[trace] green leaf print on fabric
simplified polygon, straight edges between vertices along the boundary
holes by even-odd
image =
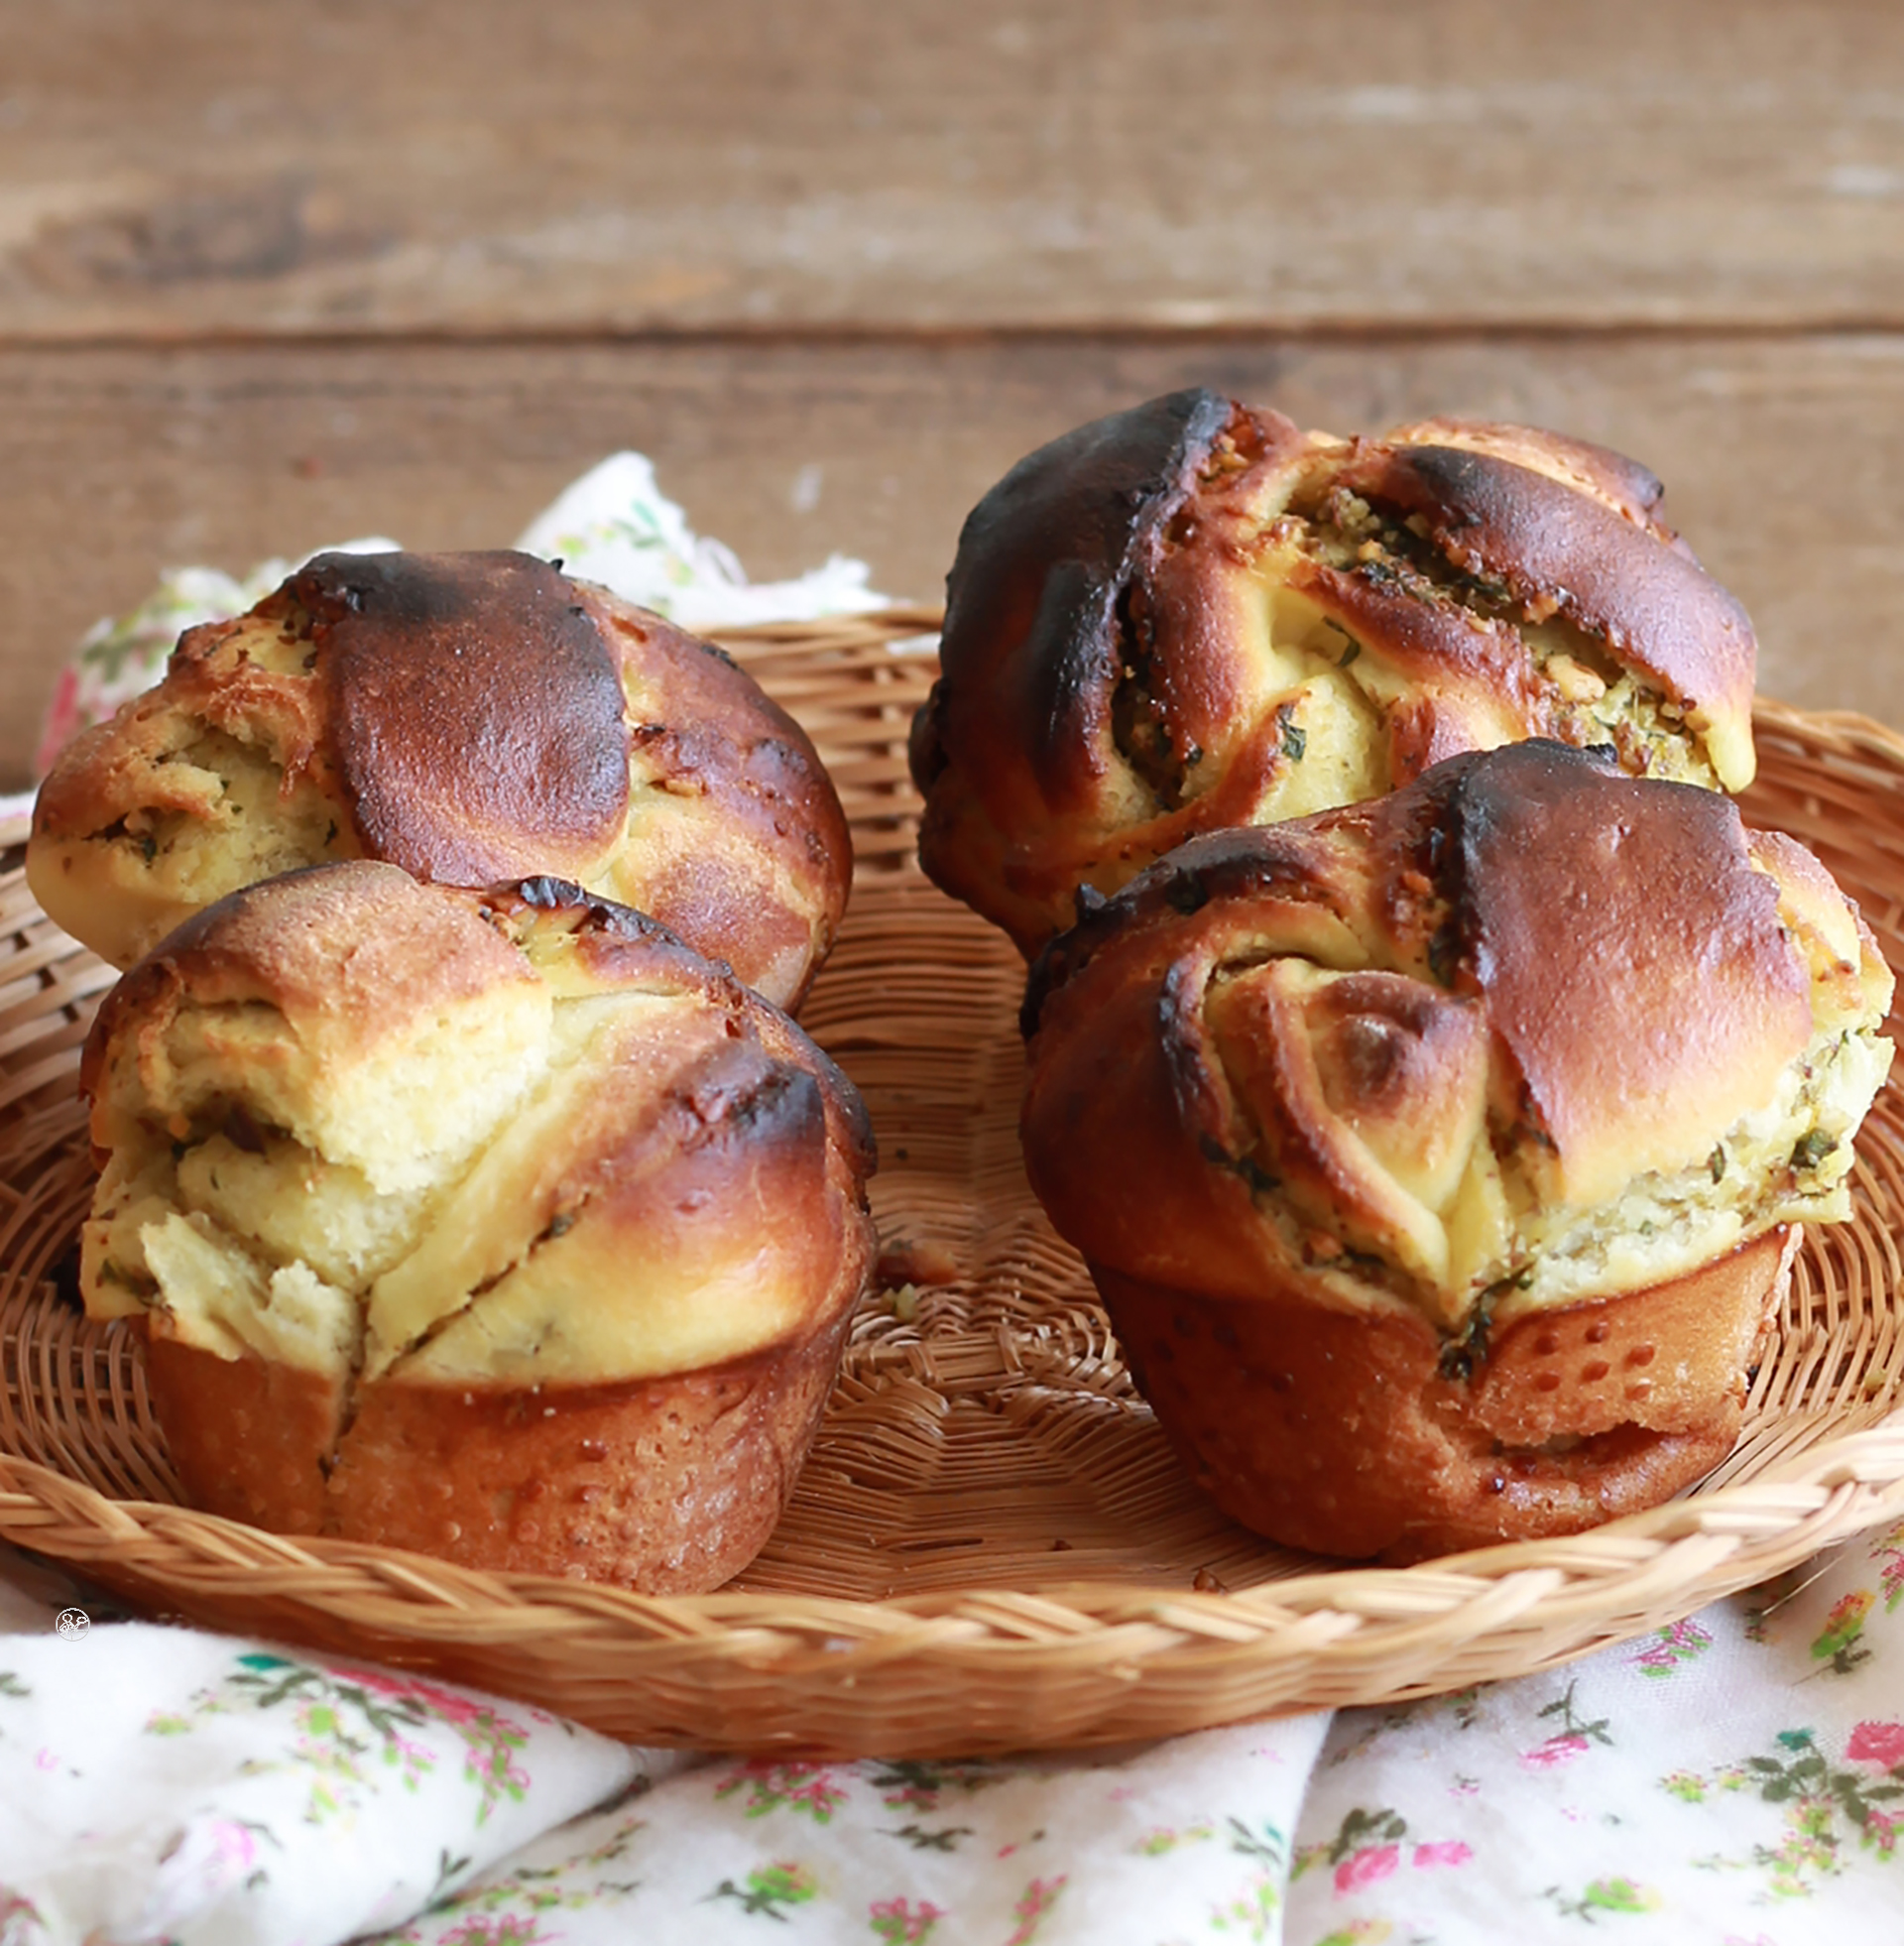
[[[881,1834],[903,1839],[915,1850],[933,1850],[949,1853],[956,1852],[960,1838],[976,1835],[973,1827],[955,1826],[932,1830],[923,1829],[914,1822],[895,1829],[881,1827]]]
[[[716,1800],[727,1798],[744,1789],[749,1793],[743,1814],[752,1820],[780,1808],[809,1817],[815,1824],[826,1825],[848,1797],[847,1789],[834,1776],[830,1766],[815,1763],[751,1760],[729,1774],[714,1790]]]
[[[784,1923],[786,1914],[779,1908],[809,1902],[816,1896],[816,1880],[806,1868],[794,1862],[782,1861],[758,1868],[747,1875],[744,1885],[736,1885],[732,1880],[724,1880],[702,1902],[731,1897],[749,1914],[760,1915]]]
[[[1874,1766],[1863,1770],[1832,1765],[1809,1729],[1781,1732],[1775,1740],[1782,1754],[1750,1757],[1740,1768],[1720,1773],[1719,1788],[1755,1788],[1762,1801],[1782,1807],[1783,1835],[1776,1845],[1755,1844],[1748,1860],[1715,1856],[1695,1861],[1708,1870],[1758,1868],[1767,1874],[1767,1890],[1779,1899],[1809,1896],[1823,1880],[1840,1875],[1858,1852],[1886,1864],[1896,1855],[1904,1813],[1882,1808],[1904,1797],[1904,1724],[1869,1722],[1857,1724],[1845,1742],[1844,1764]],[[1706,1780],[1678,1771],[1664,1781],[1671,1793],[1694,1802],[1704,1802]]]
[[[1609,1747],[1614,1743],[1607,1729],[1608,1718],[1586,1721],[1577,1718],[1573,1707],[1577,1683],[1570,1683],[1564,1695],[1536,1712],[1540,1719],[1559,1717],[1561,1726],[1541,1744],[1521,1753],[1521,1762],[1532,1767],[1550,1767],[1571,1762],[1587,1753],[1593,1742]]]
[[[33,1693],[31,1687],[20,1680],[13,1671],[0,1670],[0,1698],[28,1699]],[[0,1933],[0,1946],[6,1946],[5,1935]],[[0,1730],[0,1739],[4,1739],[4,1732]],[[4,1908],[0,1908],[0,1913],[4,1913]]]
[[[1266,1867],[1280,1873],[1284,1867],[1286,1847],[1282,1832],[1275,1825],[1265,1822],[1260,1837],[1240,1818],[1233,1816],[1226,1820],[1231,1841],[1230,1848],[1233,1853],[1254,1859]]]
[[[1298,1848],[1290,1876],[1293,1883],[1318,1864],[1335,1865],[1335,1888],[1340,1895],[1391,1875],[1400,1863],[1400,1840],[1408,1830],[1405,1819],[1386,1807],[1370,1811],[1356,1806],[1345,1815],[1335,1837],[1327,1843]]]
[[[1280,1828],[1265,1822],[1260,1835],[1234,1815],[1227,1822],[1231,1853],[1255,1861],[1258,1867],[1237,1891],[1211,1910],[1210,1929],[1219,1934],[1240,1934],[1259,1943],[1273,1938],[1276,1915],[1281,1906],[1286,1844]]]
[[[890,1899],[872,1902],[869,1907],[869,1926],[874,1936],[889,1946],[925,1946],[939,1919],[949,1916],[947,1910],[938,1907],[927,1899],[921,1899],[915,1908],[905,1896],[895,1896]]]
[[[514,1758],[528,1744],[528,1732],[490,1705],[423,1680],[372,1669],[325,1669],[258,1650],[238,1656],[232,1673],[191,1697],[189,1713],[155,1711],[143,1728],[148,1736],[189,1735],[197,1719],[248,1708],[287,1714],[297,1735],[285,1759],[315,1770],[305,1821],[317,1823],[358,1805],[380,1768],[414,1793],[438,1763],[436,1752],[406,1734],[435,1723],[452,1731],[465,1747],[464,1779],[479,1792],[474,1823],[482,1825],[502,1798],[522,1802],[532,1780]]]
[[[955,1790],[966,1795],[1007,1780],[1012,1773],[1006,1766],[980,1760],[938,1763],[916,1760],[886,1761],[868,1782],[881,1793],[887,1808],[914,1810],[925,1813],[937,1812],[945,1795]]]
[[[1480,1684],[1435,1697],[1419,1699],[1363,1713],[1370,1719],[1352,1740],[1344,1741],[1323,1760],[1322,1768],[1333,1769],[1357,1759],[1383,1737],[1410,1724],[1442,1714],[1452,1719],[1457,1729],[1467,1731],[1474,1728],[1482,1716]]]
[[[402,1929],[378,1935],[371,1946],[420,1946],[426,1925],[449,1916],[464,1915],[448,1933],[430,1933],[437,1946],[519,1946],[562,1937],[540,1930],[545,1914],[592,1909],[622,1902],[642,1888],[640,1879],[604,1875],[600,1869],[622,1859],[646,1821],[631,1816],[619,1822],[609,1836],[583,1856],[554,1868],[520,1867],[494,1882],[445,1894],[441,1888],[471,1864],[470,1858],[440,1853],[436,1890],[418,1917]],[[596,1875],[583,1880],[590,1867]]]
[[[1210,1930],[1218,1934],[1245,1937],[1253,1942],[1266,1942],[1274,1936],[1275,1919],[1281,1903],[1280,1880],[1267,1874],[1256,1874],[1226,1902],[1211,1909]]]
[[[1743,1635],[1746,1641],[1761,1647],[1772,1642],[1773,1617],[1807,1587],[1810,1578],[1804,1569],[1795,1568],[1786,1570],[1760,1586],[1747,1601],[1744,1611]]]
[[[1198,1821],[1180,1830],[1169,1827],[1156,1827],[1137,1841],[1130,1849],[1138,1856],[1155,1857],[1165,1856],[1186,1845],[1210,1841],[1216,1834],[1215,1826],[1207,1821]]]
[[[1661,1893],[1655,1888],[1637,1885],[1623,1877],[1595,1880],[1576,1897],[1569,1898],[1558,1886],[1549,1886],[1542,1895],[1551,1899],[1562,1916],[1581,1918],[1592,1923],[1603,1913],[1641,1914],[1658,1910],[1663,1902]]]
[[[1661,1785],[1670,1794],[1690,1803],[1705,1803],[1716,1792],[1734,1792],[1749,1789],[1754,1781],[1749,1772],[1740,1766],[1724,1766],[1714,1772],[1711,1779],[1697,1772],[1682,1770],[1675,1771],[1660,1779]]]
[[[1859,1589],[1846,1594],[1837,1602],[1827,1616],[1825,1628],[1811,1646],[1812,1658],[1826,1662],[1831,1673],[1847,1674],[1858,1664],[1869,1658],[1870,1650],[1861,1641],[1865,1623],[1875,1599],[1871,1591]]]

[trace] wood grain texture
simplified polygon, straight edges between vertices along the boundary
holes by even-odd
[[[562,484],[618,445],[646,449],[699,528],[728,540],[757,577],[796,571],[838,548],[868,557],[878,586],[898,597],[937,598],[965,511],[1024,451],[1073,424],[1185,383],[1208,383],[1341,432],[1441,410],[1521,419],[1616,445],[1651,464],[1668,483],[1667,511],[1709,564],[1749,606],[1762,639],[1760,688],[1809,707],[1845,706],[1904,722],[1904,507],[1889,429],[1904,424],[1904,336],[1521,338],[1208,339],[474,346],[409,345],[13,349],[0,357],[0,788],[20,787],[57,669],[85,624],[142,598],[162,565],[196,560],[231,568],[379,530],[420,548],[505,545]]]
[[[229,0],[159,9],[135,0],[54,0],[7,8],[0,84],[0,334],[46,338],[309,332],[1176,326],[1736,324],[1810,328],[1904,324],[1904,10],[1879,0],[1365,0],[1351,11],[1272,0],[1121,0],[1034,9],[1018,0],[818,0],[801,8],[496,0],[343,0],[265,7]]]

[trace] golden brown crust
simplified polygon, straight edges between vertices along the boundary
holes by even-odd
[[[1655,1505],[1696,1482],[1729,1452],[1741,1423],[1746,1374],[1775,1305],[1791,1236],[1782,1229],[1670,1283],[1520,1319],[1488,1339],[1479,1385],[1449,1374],[1443,1344],[1420,1315],[1398,1311],[1357,1314],[1320,1309],[1299,1285],[1268,1285],[1247,1299],[1173,1289],[1093,1266],[1094,1275],[1142,1392],[1200,1484],[1232,1518],[1283,1544],[1322,1553],[1402,1562],[1497,1542],[1568,1533]]]
[[[328,1529],[325,1466],[336,1450],[346,1404],[346,1388],[337,1377],[249,1355],[228,1359],[179,1341],[162,1312],[147,1315],[145,1367],[150,1398],[187,1503],[201,1511],[287,1534],[320,1534]]]
[[[1623,769],[1739,789],[1751,778],[1749,714],[1756,647],[1744,614],[1658,518],[1659,483],[1633,461],[1533,428],[1435,420],[1373,439],[1339,440],[1206,391],[1184,391],[1077,429],[1020,461],[968,518],[949,581],[941,679],[914,724],[910,762],[926,802],[919,855],[933,879],[1008,929],[1027,955],[1069,922],[1075,887],[1114,891],[1151,859],[1203,830],[1268,821],[1382,792],[1454,753],[1536,736],[1614,746]]]
[[[424,1553],[476,1568],[582,1578],[655,1594],[702,1592],[725,1583],[761,1550],[785,1507],[821,1416],[872,1249],[869,1240],[839,1259],[836,1279],[811,1328],[795,1342],[703,1371],[614,1385],[518,1388],[373,1383],[360,1388],[347,1424],[341,1388],[319,1376],[247,1355],[229,1360],[154,1331],[146,1360],[154,1406],[188,1502],[203,1511],[283,1533],[323,1534]]]
[[[421,1547],[480,1565],[586,1574],[663,1592],[710,1585],[735,1571],[772,1529],[813,1428],[875,1248],[864,1183],[875,1164],[872,1131],[856,1090],[792,1021],[644,915],[545,877],[483,892],[420,884],[393,865],[361,860],[265,882],[209,907],[124,979],[101,1011],[82,1063],[104,1176],[82,1254],[82,1291],[96,1315],[146,1308],[155,1406],[193,1504],[266,1525]]]
[[[851,843],[837,795],[806,735],[715,647],[523,553],[491,553],[317,555],[247,616],[187,633],[159,687],[69,745],[41,791],[29,853],[29,877],[51,915],[116,963],[127,966],[185,916],[225,892],[296,867],[366,855],[387,860],[421,878],[470,887],[546,872],[647,911],[778,1003],[796,1003],[831,946],[851,883]]]
[[[1023,1017],[1029,1046],[1021,1125],[1028,1177],[1059,1233],[1084,1253],[1152,1403],[1237,1516],[1293,1544],[1375,1553],[1565,1530],[1676,1491],[1725,1452],[1765,1290],[1792,1221],[1840,1218],[1852,1130],[1884,1073],[1890,977],[1849,904],[1806,852],[1744,832],[1730,800],[1694,788],[1634,780],[1566,747],[1536,742],[1455,758],[1390,796],[1270,827],[1219,833],[1180,848],[1048,947],[1032,970]],[[1260,1429],[1248,1385],[1225,1362],[1243,1343],[1271,1398]],[[1497,1489],[1485,1462],[1499,1444],[1522,1455]]]
[[[1302,961],[1415,990],[1386,1008],[1421,1019],[1387,1034],[1423,1060],[1438,1023],[1465,1050],[1451,1087],[1483,1095],[1501,1148],[1517,1150],[1546,1200],[1592,1206],[1643,1171],[1698,1162],[1741,1116],[1762,1105],[1812,1034],[1811,978],[1779,919],[1777,882],[1752,867],[1735,807],[1713,792],[1630,780],[1561,745],[1529,744],[1453,760],[1392,796],[1282,825],[1215,834],[1182,848],[1049,949],[1033,971],[1024,1010],[1031,1047],[1024,1134],[1032,1181],[1062,1231],[1121,1269],[1239,1293],[1286,1249],[1251,1203],[1251,1167],[1277,1174],[1312,1208],[1358,1200],[1326,1142],[1357,1149],[1368,1197],[1392,1197],[1394,1156],[1368,1159],[1369,1104],[1353,1100],[1325,1119],[1317,1080],[1292,1076],[1293,1051],[1360,990],[1318,987],[1312,1024],[1301,996],[1269,994],[1278,965]],[[1246,1008],[1265,1064],[1219,1048],[1209,1001],[1226,983],[1231,1011]],[[1158,1226],[1128,1193],[1118,1156],[1127,1144],[1173,1222]],[[1485,1009],[1485,1039],[1460,1018]],[[1332,1083],[1339,1091],[1354,1077],[1336,1063]]]
[[[186,921],[108,992],[81,1054],[80,1090],[96,1103],[105,1096],[108,1049],[131,1057],[148,1071],[181,1011],[262,1005],[298,1021],[298,1038],[326,1061],[360,1059],[376,1042],[401,1035],[409,1023],[448,1005],[474,1001],[502,986],[529,984],[534,976],[469,900],[446,888],[420,886],[396,866],[362,861],[347,867],[314,868],[241,890]]]
[[[1749,718],[1755,663],[1754,636],[1742,607],[1686,553],[1572,482],[1490,453],[1457,445],[1395,443],[1360,451],[1338,473],[1339,482],[1367,499],[1421,517],[1434,544],[1460,573],[1504,583],[1522,611],[1565,615],[1590,637],[1604,643],[1625,667],[1640,671],[1694,721],[1738,723]]]

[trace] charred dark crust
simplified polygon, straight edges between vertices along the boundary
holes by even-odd
[[[1213,902],[1272,893],[1288,900],[1332,903],[1332,881],[1324,849],[1308,834],[1338,816],[1356,814],[1361,807],[1277,826],[1237,827],[1196,837],[1179,846],[1110,898],[1081,903],[1079,922],[1047,943],[1031,964],[1019,1019],[1024,1038],[1035,1035],[1045,1002],[1081,972],[1102,949],[1125,934],[1165,915],[1188,916]]]
[[[503,876],[515,862],[511,834],[534,828],[539,845],[593,855],[611,842],[627,816],[629,786],[625,701],[616,659],[572,583],[543,561],[522,553],[493,551],[451,554],[319,554],[288,580],[286,593],[306,612],[350,809],[367,849],[420,877],[470,886]],[[479,765],[463,760],[471,749],[484,753]]]
[[[1150,922],[1193,914],[1209,904],[1273,894],[1281,899],[1329,904],[1340,894],[1328,846],[1331,833],[1348,827],[1367,828],[1376,845],[1404,863],[1384,918],[1399,937],[1424,932],[1433,975],[1443,988],[1474,992],[1488,969],[1476,967],[1481,916],[1476,888],[1488,882],[1488,855],[1501,845],[1512,848],[1529,799],[1566,799],[1588,774],[1611,782],[1626,781],[1605,752],[1534,739],[1489,753],[1466,753],[1439,764],[1410,788],[1370,804],[1349,805],[1278,825],[1236,828],[1195,837],[1159,860],[1113,897],[1094,903],[1071,929],[1051,940],[1032,963],[1019,1021],[1025,1038],[1035,1035],[1044,1004],[1110,943]],[[1686,815],[1737,828],[1737,814],[1729,801],[1694,787],[1646,787],[1684,789]]]
[[[877,1143],[863,1099],[849,1078],[785,1012],[735,979],[728,968],[697,953],[660,922],[633,909],[592,894],[569,881],[544,875],[491,888],[479,896],[481,910],[518,943],[544,917],[572,913],[583,951],[599,962],[610,979],[629,981],[645,976],[684,991],[696,991],[728,1011],[737,1040],[753,1034],[785,1073],[807,1072],[833,1105],[835,1132],[863,1176],[877,1168]]]
[[[1436,549],[1490,606],[1512,605],[1528,620],[1557,614],[1654,680],[1673,701],[1714,711],[1739,708],[1749,696],[1755,675],[1756,641],[1743,607],[1684,550],[1588,493],[1501,458],[1456,446],[1404,445],[1369,448],[1343,468],[1342,482],[1374,504],[1385,504],[1425,524]]]
[[[1075,429],[1022,459],[981,499],[965,523],[948,583],[946,622],[941,644],[943,676],[924,712],[930,727],[913,741],[913,774],[924,791],[949,761],[945,745],[959,741],[961,696],[1007,663],[1028,757],[1064,776],[1106,713],[1126,665],[1119,621],[1120,597],[1158,547],[1173,516],[1197,487],[1217,439],[1244,411],[1217,392],[1190,388]]]

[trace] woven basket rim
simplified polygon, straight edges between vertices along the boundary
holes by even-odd
[[[1230,1591],[1110,1580],[1040,1581],[1034,1591],[973,1584],[876,1598],[738,1590],[666,1598],[547,1577],[479,1571],[395,1549],[320,1537],[283,1537],[160,1501],[115,1499],[53,1467],[0,1451],[0,1538],[164,1605],[169,1596],[226,1605],[291,1589],[301,1607],[421,1651],[452,1642],[479,1656],[524,1635],[617,1650],[627,1680],[665,1664],[772,1683],[797,1677],[845,1687],[925,1655],[934,1670],[1048,1672],[1060,1663],[1099,1671],[1109,1693],[1156,1668],[1214,1672],[1285,1657],[1304,1671],[1295,1691],[1270,1699],[1269,1710],[1429,1693],[1466,1682],[1477,1646],[1525,1638],[1527,1651],[1502,1674],[1566,1659],[1780,1572],[1834,1542],[1904,1516],[1904,1408],[1769,1461],[1752,1475],[1558,1540],[1505,1543],[1400,1569],[1345,1563]],[[747,657],[897,644],[938,630],[938,609],[908,605],[864,615],[712,632]],[[1857,711],[1810,711],[1762,697],[1753,710],[1762,737],[1827,738],[1850,769],[1867,760],[1904,786],[1904,735]],[[866,1742],[845,1731],[801,1739],[803,1747],[925,1755],[948,1745]],[[1116,1720],[1038,1739],[1051,1744],[1122,1741]],[[0,849],[23,841],[25,821],[0,826]],[[127,1575],[120,1560],[137,1540],[146,1563]],[[501,1659],[487,1686],[520,1689]],[[1004,1747],[997,1736],[979,1736],[963,1748]],[[662,1728],[653,1741],[703,1742]]]
[[[1833,1539],[1904,1513],[1904,1406],[1872,1425],[1822,1442],[1785,1468],[1774,1464],[1745,1484],[1715,1489],[1555,1539],[1504,1543],[1403,1567],[1344,1565],[1218,1594],[1167,1586],[1092,1581],[1041,1586],[1031,1600],[1087,1617],[1124,1618],[1164,1605],[1197,1615],[1335,1612],[1375,1616],[1399,1609],[1415,1620],[1457,1605],[1479,1587],[1532,1574],[1554,1589],[1570,1582],[1592,1586],[1658,1565],[1675,1548],[1711,1555],[1714,1540],[1748,1548],[1826,1516]],[[56,1512],[59,1502],[91,1514],[107,1541],[123,1523],[195,1533],[241,1552],[263,1540],[274,1563],[286,1567],[391,1565],[405,1582],[453,1589],[460,1598],[485,1590],[513,1605],[703,1620],[728,1626],[747,1619],[779,1633],[836,1641],[844,1621],[924,1620],[1002,1605],[1011,1595],[995,1588],[936,1590],[876,1600],[745,1592],[658,1596],[551,1577],[464,1568],[403,1549],[315,1536],[283,1536],[168,1503],[113,1499],[41,1464],[0,1452],[0,1537],[30,1548],[34,1521],[19,1518],[17,1501]],[[26,1490],[6,1488],[8,1474],[20,1475]]]

